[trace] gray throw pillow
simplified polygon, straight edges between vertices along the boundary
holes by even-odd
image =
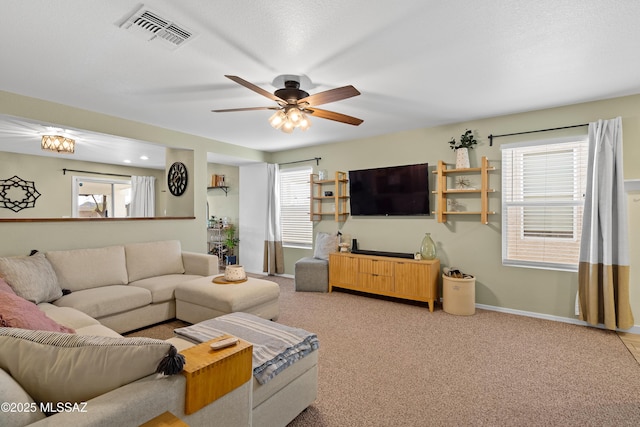
[[[339,240],[337,234],[332,234],[324,232],[319,232],[316,236],[315,248],[314,253],[314,258],[326,260],[330,259],[329,258],[329,254],[338,250],[338,246]]]
[[[37,253],[32,256],[26,256],[8,257],[0,258],[0,276],[9,284],[16,294],[23,298],[36,304],[54,301],[62,296],[62,290],[59,285],[57,277],[51,264],[42,253]]]

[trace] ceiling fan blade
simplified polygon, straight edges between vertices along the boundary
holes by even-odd
[[[316,117],[327,119],[357,126],[364,122],[362,119],[357,118],[343,114],[325,110],[313,108],[309,108],[304,110],[304,112]]]
[[[307,103],[312,106],[324,104],[341,100],[360,95],[360,92],[353,86],[349,85],[343,87],[332,89],[314,94],[298,100],[298,104],[303,103]]]
[[[281,108],[279,107],[274,106],[272,107],[256,107],[238,108],[230,109],[210,110],[213,112],[233,112],[242,111],[263,110],[278,110]]]
[[[282,103],[286,104],[286,101],[263,89],[237,76],[227,75],[224,76],[239,84],[278,103]]]

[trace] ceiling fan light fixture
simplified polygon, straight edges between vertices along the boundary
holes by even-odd
[[[289,134],[293,132],[295,127],[291,122],[287,120],[284,123],[280,129],[281,130],[285,133],[287,133]]]
[[[75,150],[75,140],[66,137],[61,135],[43,135],[41,141],[41,149],[55,152],[60,153],[67,153],[72,154]]]
[[[299,126],[302,131],[306,131],[311,125],[311,121],[308,118],[303,112],[302,114],[302,118],[300,121]]]
[[[278,110],[270,117],[269,121],[270,125],[276,129],[280,129],[283,125],[285,122],[287,118],[285,114],[282,110]]]
[[[288,109],[286,114],[288,119],[292,124],[295,127],[299,126],[300,121],[302,118],[302,113],[299,109],[298,107],[292,107]]]
[[[277,111],[268,119],[271,126],[286,133],[292,133],[296,127],[300,127],[303,131],[310,127],[311,123],[305,112],[316,117],[357,126],[361,124],[363,120],[340,113],[315,108],[315,106],[337,101],[360,95],[359,91],[351,85],[340,87],[309,95],[309,93],[301,89],[299,81],[289,77],[284,81],[285,87],[271,93],[237,76],[231,75],[224,75],[229,79],[277,103]],[[222,112],[268,110],[273,110],[273,107],[250,107],[246,108],[220,109],[211,111],[217,113]]]

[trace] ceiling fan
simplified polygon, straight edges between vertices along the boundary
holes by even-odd
[[[293,80],[285,80],[284,88],[276,90],[273,94],[237,76],[226,75],[224,76],[247,88],[276,102],[278,106],[264,107],[254,107],[214,110],[212,112],[228,112],[262,110],[276,110],[269,120],[270,124],[275,128],[287,133],[291,133],[297,127],[305,131],[311,125],[307,115],[357,126],[364,121],[358,118],[335,112],[317,108],[315,106],[338,101],[359,95],[359,91],[351,85],[328,90],[311,95],[300,88],[300,82]]]

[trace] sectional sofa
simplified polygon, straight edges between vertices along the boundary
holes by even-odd
[[[33,253],[29,256],[0,258],[0,320],[0,401],[16,403],[9,411],[0,413],[2,426],[57,426],[65,425],[84,426],[139,425],[168,410],[192,426],[271,426],[284,425],[314,400],[317,392],[317,350],[304,361],[288,368],[272,382],[262,386],[251,380],[190,416],[184,413],[185,379],[182,375],[161,375],[156,372],[163,361],[175,359],[176,352],[194,344],[175,338],[165,341],[146,338],[122,338],[122,333],[176,317],[175,289],[179,284],[218,274],[218,260],[215,256],[181,251],[180,241],[163,241],[97,248]]]

